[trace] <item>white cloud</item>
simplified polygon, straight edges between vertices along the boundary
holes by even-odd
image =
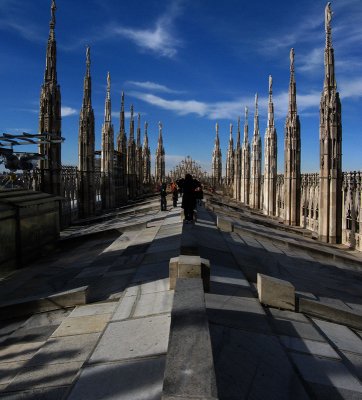
[[[131,92],[130,95],[146,102],[164,109],[176,112],[179,115],[196,114],[200,116],[205,116],[207,113],[207,104],[193,100],[167,100],[158,96],[152,94],[136,92]]]
[[[75,109],[70,107],[64,106],[62,106],[61,109],[61,113],[62,117],[66,117],[74,115],[78,113],[78,110]]]
[[[164,14],[158,19],[153,27],[145,29],[138,29],[121,26],[113,28],[112,33],[131,40],[139,47],[143,50],[150,51],[164,57],[173,58],[177,53],[177,48],[181,45],[181,41],[173,35],[173,23],[175,19],[181,12],[180,1],[174,0]]]
[[[115,118],[119,119],[120,117],[120,111],[113,111],[111,114],[112,117]],[[130,111],[125,111],[125,118],[128,119],[129,119],[131,115]],[[138,116],[137,118],[138,112],[136,111],[134,111],[134,119],[137,120]],[[144,113],[140,113],[141,115],[141,120],[143,115],[147,115]]]
[[[172,111],[179,115],[184,115],[195,114],[201,117],[205,117],[212,120],[224,119],[229,120],[236,120],[240,115],[244,115],[244,107],[247,106],[252,116],[254,108],[254,96],[244,97],[240,97],[233,100],[227,101],[208,103],[195,100],[169,100],[149,93],[131,92],[130,95],[148,103],[166,110]],[[314,90],[313,92],[297,95],[297,102],[299,113],[314,107],[319,107],[321,93]],[[283,118],[287,115],[288,107],[288,91],[277,93],[273,96],[274,110],[276,118]],[[259,115],[267,115],[268,105],[268,96],[263,97],[259,97],[258,105],[259,107]]]
[[[182,92],[171,89],[166,86],[153,82],[147,81],[143,82],[133,81],[127,81],[126,84],[133,86],[134,86],[147,90],[162,92],[167,93],[182,93]]]
[[[316,70],[322,71],[324,63],[324,48],[322,47],[318,47],[313,49],[307,54],[299,57],[298,56],[298,61],[300,58],[300,62],[297,67],[298,71],[305,72],[313,72],[318,71]]]
[[[342,98],[355,98],[362,97],[362,77],[360,77],[353,80],[344,80],[340,82],[338,86],[339,86],[338,89]]]

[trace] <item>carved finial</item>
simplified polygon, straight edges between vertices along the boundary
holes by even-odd
[[[237,125],[238,133],[240,132],[240,116],[238,116],[238,121]]]
[[[124,107],[124,100],[125,98],[124,91],[122,91],[121,98],[121,102]]]
[[[233,129],[233,125],[231,122],[230,124],[230,137],[232,134]]]
[[[258,115],[258,93],[256,93],[255,96],[255,114]]]
[[[291,48],[290,53],[290,69],[291,73],[294,73],[294,61],[295,55],[294,48]]]
[[[332,3],[328,2],[325,9],[325,31],[328,32],[330,31],[331,27],[332,13],[333,15],[331,8],[331,4]]]
[[[248,107],[245,107],[245,120],[247,124],[248,116]]]
[[[216,132],[217,136],[219,132],[219,125],[217,121],[215,126]]]
[[[141,117],[139,112],[137,115],[138,122],[138,126],[140,129],[140,121]]]
[[[145,131],[145,135],[147,135],[148,126],[148,122],[146,120],[144,127]]]
[[[162,131],[163,126],[161,121],[160,120],[158,124],[159,128],[159,133],[163,132]]]
[[[130,115],[131,121],[133,121],[134,117],[134,107],[132,103],[130,110],[131,116]]]

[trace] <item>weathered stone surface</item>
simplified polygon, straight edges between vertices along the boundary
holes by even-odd
[[[209,331],[205,308],[204,293],[201,279],[196,278],[192,279],[181,279],[177,279],[173,306],[171,316],[171,325],[163,389],[163,399],[167,399],[172,398],[172,396],[184,398],[190,397],[205,399],[217,398],[217,393],[215,376]]]
[[[165,356],[161,356],[154,358],[136,360],[91,366],[86,367],[82,372],[79,379],[72,390],[67,400],[116,400],[120,399],[125,400],[160,400],[162,391],[162,386],[165,363]]]
[[[91,304],[83,306],[79,306],[74,309],[69,316],[70,317],[75,317],[86,316],[104,314],[108,314],[113,313],[117,305],[117,302],[113,301],[113,302],[102,303],[96,304]]]
[[[279,308],[291,310],[295,311],[295,290],[293,285],[289,282],[285,281],[269,276],[257,273],[257,286],[259,301],[263,304],[274,307]]]
[[[322,318],[336,323],[346,325],[356,329],[362,329],[362,314],[351,311],[353,310],[348,311],[345,307],[342,308],[335,304],[328,304],[313,300],[304,298],[299,298],[299,310],[300,312],[312,315],[316,317]]]
[[[131,314],[137,299],[136,295],[131,296],[127,295],[129,296],[124,296],[119,302],[117,306],[116,310],[112,317],[112,321],[121,321],[127,319],[131,317]]]
[[[170,317],[169,315],[156,316],[141,318],[109,323],[90,360],[91,363],[114,361],[162,354],[166,353],[169,333]]]
[[[34,296],[30,298],[25,298],[7,303],[3,303],[0,308],[0,319],[4,320],[21,316],[31,315],[37,313],[60,309],[88,303],[87,302],[87,294],[88,286],[83,286],[74,289],[59,293],[54,294],[44,297],[40,297]]]
[[[232,232],[233,230],[233,224],[232,220],[225,217],[221,217],[219,214],[217,217],[217,226],[221,231],[226,232]]]
[[[323,342],[326,342],[322,336],[312,324],[290,320],[276,318],[271,321],[275,332],[279,335],[294,337],[298,338],[307,339]]]
[[[1,399],[12,400],[62,400],[68,388],[67,386],[60,386],[58,387],[54,387],[35,389],[17,392],[8,392],[0,396]]]
[[[25,361],[31,359],[34,355],[40,348],[45,342],[44,341],[40,342],[21,343],[2,347],[0,347],[0,363],[9,362],[21,361]]]
[[[340,359],[339,355],[335,352],[331,346],[327,343],[305,339],[287,336],[279,336],[282,343],[287,349],[302,353],[331,358]]]
[[[316,319],[313,320],[323,332],[340,350],[344,350],[359,354],[362,354],[362,340],[352,331],[348,327],[341,325],[337,324]]]
[[[45,344],[27,364],[27,366],[48,365],[69,362],[82,361],[84,362],[88,357],[92,351],[100,335],[100,331],[99,333],[83,334],[70,336],[51,338]]]
[[[304,380],[312,384],[311,387],[313,391],[313,384],[320,384],[333,389],[335,396],[341,396],[333,398],[343,398],[347,399],[354,398],[358,399],[362,397],[362,385],[347,369],[340,361],[323,358],[307,355],[292,353],[291,355]],[[342,396],[339,389],[343,389],[349,391],[349,395],[353,394],[353,397],[348,397]],[[323,398],[330,398],[330,392],[328,396],[323,396]]]
[[[180,255],[179,257],[175,257],[170,259],[169,265],[170,287],[171,290],[175,288],[177,278],[202,278],[203,283],[205,292],[208,292],[210,287],[210,261],[195,255]]]
[[[262,334],[258,332],[245,330],[243,326],[243,314],[239,314],[241,329],[236,329],[231,326],[226,326],[210,324],[210,330],[214,359],[218,393],[220,399],[237,400],[243,399],[296,400],[308,400],[309,398],[278,340],[275,336]]]
[[[99,315],[83,316],[71,318],[67,317],[51,336],[53,337],[66,336],[83,334],[101,332],[109,320],[112,314],[103,314]]]
[[[172,308],[173,296],[173,291],[163,291],[156,293],[142,294],[138,301],[133,315],[135,318],[150,315],[165,313],[170,313]]]
[[[48,365],[43,365],[25,368],[17,375],[7,388],[6,391],[11,391],[41,388],[67,385],[71,384],[83,362],[69,362],[65,363]]]
[[[0,365],[0,385],[3,385],[11,383],[11,382],[21,369],[27,361],[23,361],[10,362],[2,363]]]

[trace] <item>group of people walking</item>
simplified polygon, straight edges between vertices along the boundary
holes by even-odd
[[[186,223],[193,221],[194,214],[197,204],[201,205],[201,201],[203,197],[203,192],[201,183],[197,180],[193,178],[191,174],[186,174],[184,178],[180,179],[175,182],[172,182],[171,186],[171,190],[173,203],[173,207],[177,207],[177,205],[179,194],[182,196],[181,206],[184,210],[185,219]],[[162,183],[160,190],[161,200],[161,211],[167,211],[167,202],[166,198],[167,194],[167,188],[166,183]]]

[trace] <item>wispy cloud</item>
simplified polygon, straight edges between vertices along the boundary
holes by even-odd
[[[172,93],[176,94],[180,93],[184,93],[184,92],[171,89],[166,86],[154,82],[146,81],[142,82],[136,81],[126,81],[126,85],[134,86],[142,89],[160,92],[167,93]]]
[[[62,117],[66,117],[76,115],[78,112],[79,111],[71,107],[66,106],[62,106],[61,109],[61,113]]]
[[[139,29],[122,26],[117,26],[112,29],[112,33],[131,40],[143,51],[149,51],[163,57],[172,58],[177,54],[177,50],[182,44],[180,39],[176,37],[173,31],[174,20],[182,13],[181,0],[173,0],[170,5],[163,15],[161,15],[152,27],[145,29]]]
[[[318,48],[314,48],[306,54],[299,57],[298,56],[299,64],[297,67],[298,71],[305,72],[314,72],[317,70],[322,70],[323,66],[323,62],[324,52],[323,47],[316,47]]]
[[[158,96],[152,94],[146,93],[137,92],[133,91],[135,92],[130,92],[130,96],[137,98],[151,104],[167,110],[173,111],[180,115],[195,114],[201,116],[205,116],[207,113],[207,107],[206,103],[201,102],[193,100],[168,100]]]
[[[254,109],[254,95],[236,98],[228,101],[212,102],[204,102],[192,99],[193,100],[169,100],[162,97],[147,93],[135,92],[131,92],[130,95],[152,105],[175,113],[179,115],[187,115],[194,114],[200,117],[204,117],[213,120],[223,119],[230,120],[235,120],[239,116],[244,114],[244,107],[248,106],[250,111]],[[298,110],[301,113],[314,107],[319,107],[321,93],[316,91],[297,95]],[[286,91],[274,94],[273,99],[276,118],[284,118],[288,110],[288,92]],[[259,97],[259,109],[260,115],[267,113],[268,105],[268,97]]]
[[[120,113],[119,111],[115,111],[111,113],[111,116],[114,118],[118,118],[120,117]],[[126,111],[125,114],[125,118],[128,119],[129,119],[131,115],[130,111]],[[137,116],[138,112],[136,111],[134,111],[134,118],[137,119]],[[147,115],[144,113],[140,113],[142,119],[142,116]]]
[[[31,42],[35,42],[37,43],[44,42],[44,36],[41,32],[39,26],[31,22],[28,17],[27,11],[28,4],[20,0],[1,0],[0,5],[1,14],[0,17],[0,30],[12,32],[19,35],[23,38]]]
[[[342,98],[355,98],[362,97],[362,77],[361,77],[354,80],[342,80],[339,84],[339,88],[340,94]]]

